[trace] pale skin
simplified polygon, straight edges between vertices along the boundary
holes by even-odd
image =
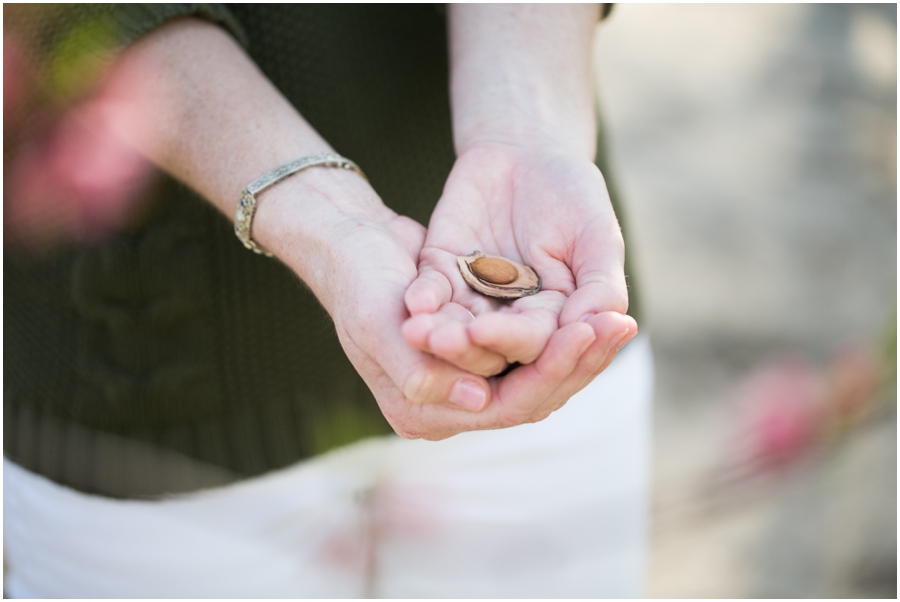
[[[601,175],[593,164],[595,127],[589,69],[591,39],[599,10],[598,6],[520,6],[450,5],[449,11],[451,51],[451,97],[454,138],[458,158],[427,229],[387,208],[370,185],[355,173],[329,168],[310,168],[261,193],[252,235],[307,284],[331,316],[344,351],[372,391],[387,420],[400,436],[438,440],[466,431],[501,428],[544,419],[604,369],[638,330],[627,310],[622,238]],[[273,87],[229,34],[209,23],[186,18],[169,24],[141,39],[122,56],[100,94],[126,124],[136,120],[142,127],[120,127],[122,136],[163,169],[192,187],[231,218],[241,189],[258,176],[294,158],[332,149]],[[511,258],[534,267],[544,280],[542,292],[505,305],[475,294],[461,279],[454,257],[476,250]],[[523,364],[500,378],[509,361]]]

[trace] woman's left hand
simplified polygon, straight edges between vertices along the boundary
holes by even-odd
[[[404,296],[411,317],[402,326],[407,343],[478,375],[495,376],[512,363],[523,364],[502,377],[490,379],[494,393],[486,411],[507,412],[510,423],[543,420],[609,365],[619,349],[635,336],[638,324],[627,314],[628,298],[624,272],[624,242],[601,174],[593,162],[553,149],[484,142],[467,149],[457,160],[430,222],[420,259],[418,276]],[[543,282],[539,293],[510,302],[487,298],[471,289],[460,276],[456,257],[476,251],[509,258],[534,268]]]

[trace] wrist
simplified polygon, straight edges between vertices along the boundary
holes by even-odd
[[[348,224],[361,223],[380,223],[391,219],[395,214],[385,206],[365,179],[357,173],[342,169],[322,167],[311,167],[291,176],[259,194],[257,210],[251,234],[256,241],[270,251],[301,278],[330,312],[333,299],[340,296],[334,291],[335,267],[345,261],[342,257],[343,241]]]
[[[457,163],[462,161],[472,165],[491,165],[490,169],[501,171],[511,169],[515,165],[522,165],[534,163],[543,164],[555,161],[577,164],[584,163],[594,165],[593,157],[588,157],[583,150],[547,137],[529,133],[516,140],[484,137],[471,140],[469,145],[457,156]]]
[[[593,115],[570,125],[548,123],[537,123],[537,120],[526,117],[514,117],[507,111],[493,116],[486,114],[480,118],[465,120],[454,132],[454,144],[458,156],[480,147],[491,146],[504,146],[524,149],[537,148],[552,150],[593,161],[596,154],[596,123]]]

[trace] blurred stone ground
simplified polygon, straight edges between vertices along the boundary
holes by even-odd
[[[895,383],[882,390],[877,414],[810,453],[788,469],[712,492],[709,484],[734,449],[735,389],[750,369],[784,352],[799,354],[823,368],[836,346],[850,342],[881,348],[896,323],[897,283],[896,5],[630,5],[624,4],[600,27],[597,46],[598,85],[618,182],[625,198],[631,255],[636,263],[646,318],[641,328],[650,333],[656,350],[657,376],[652,567],[648,595],[662,597],[896,597],[897,468]]]

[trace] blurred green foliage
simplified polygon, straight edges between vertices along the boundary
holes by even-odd
[[[57,100],[70,99],[84,95],[97,81],[112,60],[119,38],[114,26],[103,18],[81,22],[63,37],[50,54],[46,76],[46,90],[51,99]]]

